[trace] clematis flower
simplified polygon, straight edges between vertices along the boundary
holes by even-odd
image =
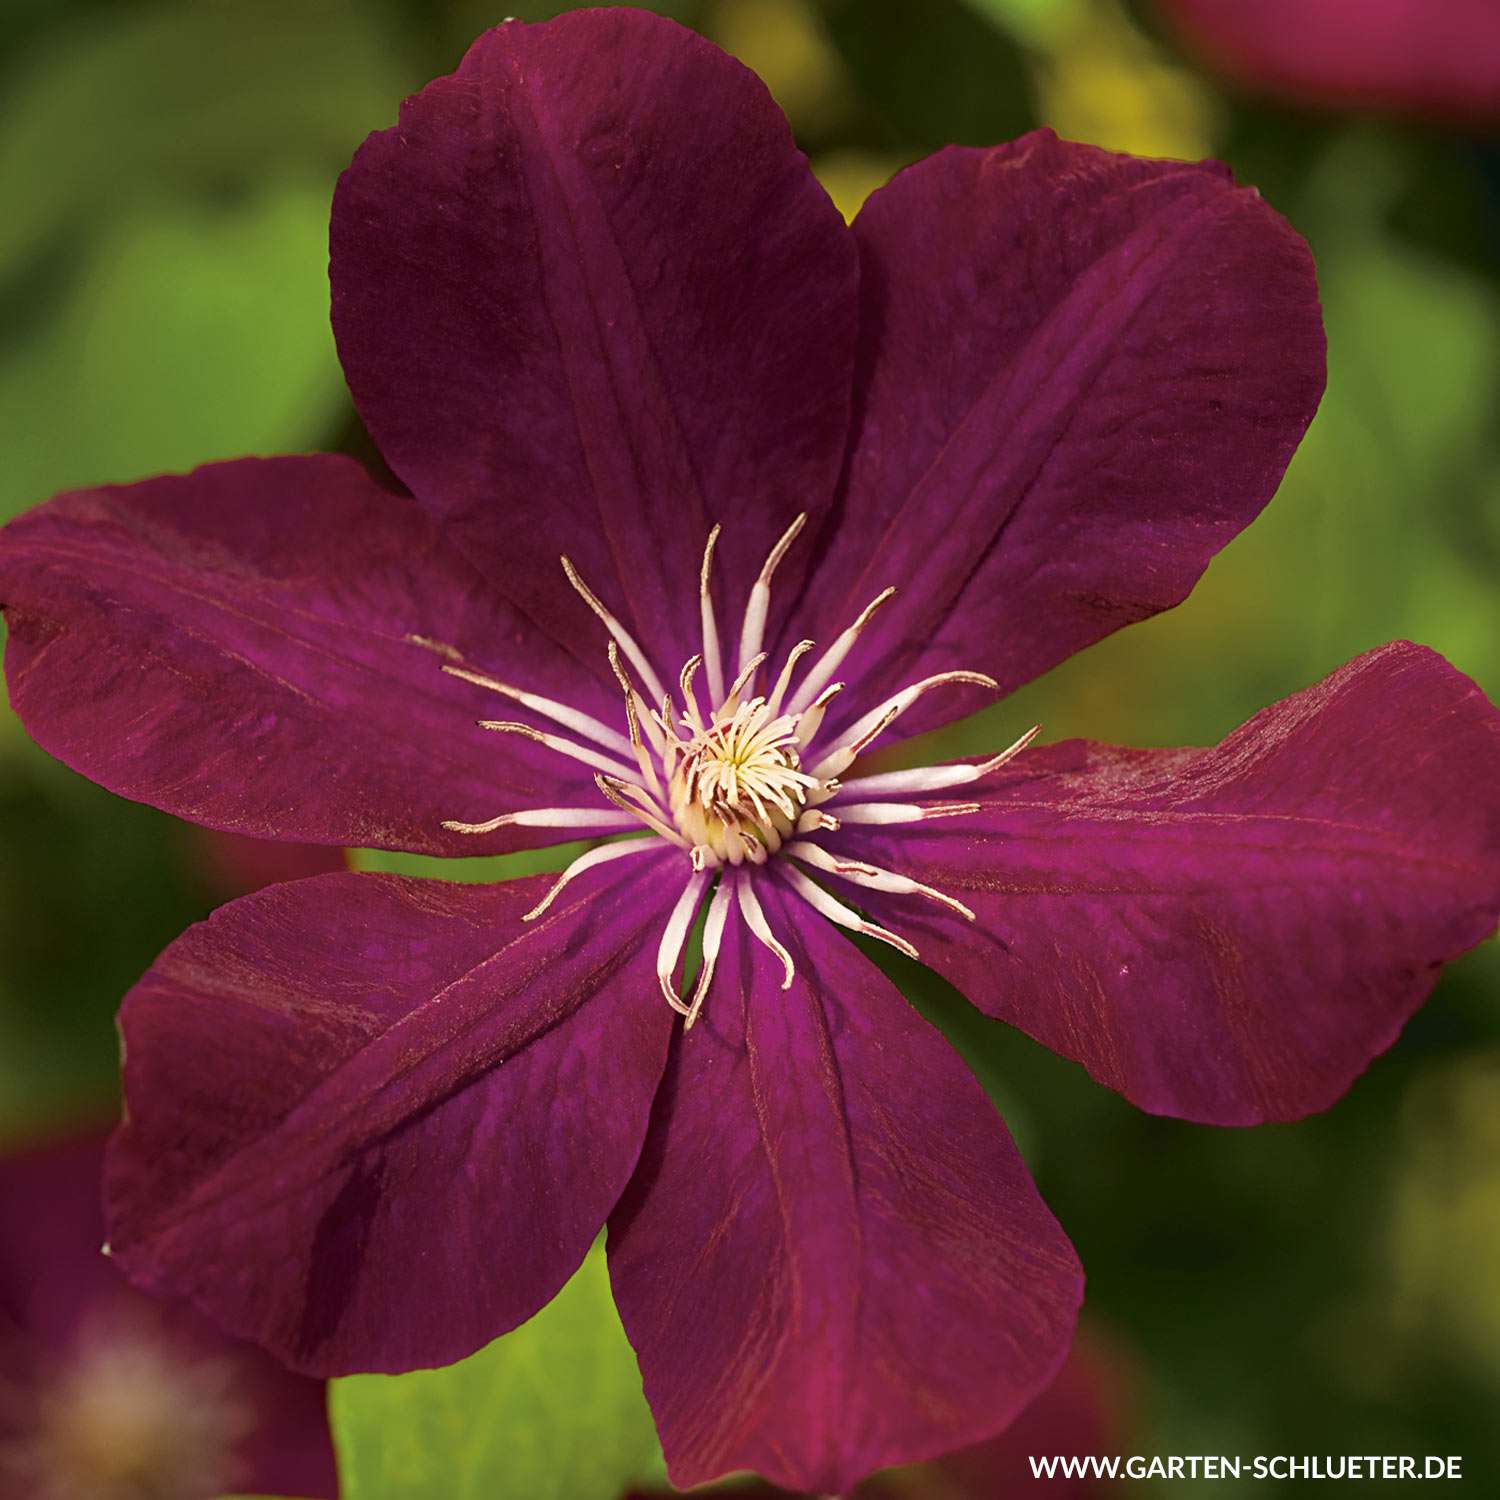
[[[1491,0],[1260,0],[1253,5],[1237,0],[1158,0],[1162,15],[1190,48],[1239,84],[1304,106],[1394,114],[1470,129],[1491,129],[1500,117],[1500,11]]]
[[[130,1287],[98,1250],[104,1233],[98,1192],[106,1139],[102,1133],[39,1145],[0,1159],[0,1494],[25,1500],[211,1500],[233,1486],[301,1496],[336,1496],[337,1482],[321,1383],[286,1372],[255,1347],[229,1340],[186,1304],[153,1302]]]
[[[1174,604],[1272,493],[1322,391],[1324,342],[1308,250],[1276,213],[1217,166],[1134,160],[1037,134],[992,150],[948,150],[900,174],[846,227],[755,78],[695,35],[644,13],[606,10],[496,28],[361,148],[334,197],[333,326],[356,403],[407,495],[335,456],[247,460],[58,499],[7,527],[0,553],[12,701],[42,745],[109,788],[213,827],[259,837],[469,856],[605,835],[560,876],[477,886],[337,872],[244,896],[175,942],[124,1002],[126,1120],[112,1145],[107,1195],[114,1258],[144,1288],[174,1291],[308,1373],[406,1369],[454,1361],[527,1318],[562,1286],[606,1221],[613,1288],[678,1485],[748,1468],[789,1489],[845,1492],[864,1474],[991,1438],[1059,1368],[1081,1296],[1080,1266],[979,1085],[850,936],[892,944],[1150,1110],[1223,1124],[1294,1118],[1332,1103],[1425,998],[1442,963],[1492,931],[1500,905],[1500,722],[1476,686],[1420,646],[1381,648],[1255,718],[1213,750],[1031,744],[1024,724],[986,759],[868,775],[857,757],[991,701],[1106,633]],[[702,966],[689,982],[682,954],[701,915]]]

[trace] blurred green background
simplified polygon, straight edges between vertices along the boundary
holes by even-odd
[[[763,74],[833,196],[848,213],[898,166],[950,141],[991,144],[1039,124],[1119,150],[1226,160],[1309,237],[1319,264],[1330,342],[1330,385],[1321,411],[1270,511],[1215,562],[1187,605],[1100,645],[990,713],[943,735],[940,753],[995,749],[1036,719],[1047,733],[1141,744],[1205,743],[1360,651],[1396,636],[1428,642],[1500,696],[1500,150],[1422,126],[1290,112],[1233,94],[1192,68],[1141,9],[1105,0],[684,0],[654,7],[704,31]],[[364,132],[391,122],[400,98],[456,64],[469,40],[506,12],[472,0],[7,0],[0,26],[0,519],[69,486],[126,479],[244,453],[339,447],[369,455],[341,381],[327,322],[326,227],[332,182]],[[1493,941],[1454,966],[1397,1046],[1327,1115],[1296,1125],[1228,1133],[1143,1116],[1025,1039],[981,1020],[914,968],[897,972],[908,992],[951,1033],[996,1099],[1090,1273],[1089,1317],[1125,1356],[1134,1453],[1460,1453],[1477,1493],[1500,1494],[1500,956]],[[0,727],[0,1146],[9,1148],[115,1110],[114,1006],[161,946],[236,887],[221,858],[190,830],[84,783],[33,748],[6,709]],[[612,1390],[549,1414],[526,1396],[491,1401],[481,1380],[471,1399],[511,1449],[565,1427],[647,1451],[637,1398]],[[608,1300],[579,1287],[568,1315],[615,1341]],[[1163,1492],[1236,1494],[1235,1484],[1177,1484]],[[546,1366],[548,1329],[539,1324],[526,1357]],[[561,8],[501,0],[527,20]]]

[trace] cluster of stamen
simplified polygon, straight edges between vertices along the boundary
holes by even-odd
[[[802,744],[796,718],[783,714],[774,716],[766,700],[757,697],[743,704],[728,705],[693,733],[691,740],[669,742],[669,757],[678,759],[669,786],[670,806],[679,830],[691,841],[695,869],[714,864],[762,863],[795,832],[807,794],[820,784],[800,769]]]
[[[567,828],[597,835],[644,828],[653,836],[606,843],[576,858],[525,920],[541,917],[567,885],[590,868],[669,843],[681,849],[689,862],[687,880],[662,935],[656,968],[665,999],[693,1025],[706,997],[731,906],[736,907],[751,934],[781,959],[786,989],[796,975],[792,957],[771,930],[755,890],[753,872],[775,856],[789,888],[828,919],[918,957],[910,942],[866,920],[826,888],[827,877],[882,892],[925,897],[973,921],[973,913],[957,899],[904,876],[838,855],[817,840],[847,824],[898,824],[976,812],[980,803],[895,800],[971,783],[991,774],[1029,743],[1036,729],[992,759],[840,780],[859,755],[923,694],[942,685],[965,683],[996,688],[994,680],[978,672],[952,671],[925,678],[886,699],[837,734],[823,735],[826,709],[845,684],[832,679],[874,614],[896,591],[884,589],[793,685],[798,666],[815,644],[803,639],[789,651],[778,672],[758,691],[768,658],[763,645],[773,575],[806,521],[799,516],[771,551],[752,589],[741,627],[735,676],[727,682],[710,582],[718,525],[707,538],[699,580],[702,649],[682,666],[675,703],[640,646],[563,557],[565,576],[608,631],[607,657],[624,699],[625,735],[579,711],[472,670],[459,659],[445,660],[443,671],[502,695],[578,738],[511,720],[480,720],[484,729],[520,734],[591,767],[602,802],[594,807],[525,809],[476,823],[444,822],[447,829],[480,835],[507,825]],[[703,931],[703,960],[691,999],[683,1000],[675,977],[688,933],[712,885]],[[455,659],[452,649],[414,637],[417,642]]]

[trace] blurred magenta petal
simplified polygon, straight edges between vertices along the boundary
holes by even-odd
[[[346,851],[337,847],[259,839],[188,825],[181,825],[192,868],[217,902],[258,891],[269,885],[348,869]]]
[[[332,236],[335,335],[355,399],[387,461],[509,599],[563,643],[578,639],[570,593],[559,586],[558,553],[567,552],[599,594],[675,674],[698,619],[694,585],[709,523],[734,517],[721,540],[721,561],[737,575],[757,570],[770,544],[799,510],[826,504],[843,454],[849,409],[857,269],[853,243],[761,82],[737,62],[676,23],[624,8],[564,15],[542,27],[507,23],[479,38],[455,75],[435,81],[403,108],[399,126],[369,138],[337,190]]]
[[[1212,750],[1126,750],[1072,741],[1025,753],[996,781],[980,814],[923,825],[918,832],[849,829],[848,852],[937,886],[973,907],[978,923],[913,911],[873,891],[862,904],[910,938],[926,960],[986,1012],[1015,1024],[1149,1111],[1227,1125],[1296,1118],[1329,1106],[1392,1041],[1435,984],[1440,965],[1494,932],[1500,909],[1500,718],[1476,686],[1427,649],[1398,643],[1363,655],[1321,683],[1261,712]]]
[[[798,978],[783,992],[781,965],[736,924],[707,1019],[674,1050],[639,1170],[610,1222],[609,1263],[623,1322],[638,1356],[674,1484],[684,1487],[745,1467],[791,1489],[841,1494],[874,1469],[927,1456],[995,1434],[1054,1375],[1071,1338],[1083,1277],[1070,1245],[1043,1203],[994,1108],[957,1056],[857,949],[768,881],[767,914],[792,951]]]
[[[307,1373],[405,1369],[454,1361],[532,1315],[576,1269],[634,1167],[672,1028],[651,968],[652,923],[678,894],[664,860],[637,855],[633,876],[582,882],[533,926],[518,920],[549,886],[546,878],[473,886],[365,875],[331,875],[271,888],[227,906],[173,944],[123,1004],[127,1118],[110,1148],[107,1199],[113,1256],[138,1285],[187,1295],[228,1330],[255,1340]]]
[[[1030,1459],[1045,1456],[1075,1458],[1131,1452],[1137,1437],[1128,1407],[1132,1374],[1113,1343],[1083,1325],[1059,1374],[998,1438],[950,1454],[927,1464],[877,1475],[855,1490],[855,1500],[1005,1500],[1017,1494],[1047,1496],[1049,1500],[1100,1500],[1119,1491],[1119,1485],[1089,1476],[1035,1477]]]
[[[1036,133],[992,150],[950,148],[906,170],[870,198],[854,225],[863,258],[858,434],[842,508],[826,533],[808,613],[795,621],[795,631],[826,640],[885,586],[898,587],[849,660],[865,698],[935,672],[965,667],[990,673],[1007,692],[1117,628],[1181,602],[1213,555],[1265,506],[1317,405],[1324,381],[1324,340],[1312,262],[1305,243],[1252,189],[1238,188],[1220,166],[1138,160]],[[974,691],[931,695],[901,721],[908,734],[990,701]]]
[[[100,1250],[105,1235],[99,1194],[105,1139],[102,1132],[0,1158],[0,1493],[30,1500],[81,1500],[57,1487],[108,1457],[107,1440],[137,1487],[129,1493],[210,1499],[225,1488],[304,1497],[332,1497],[338,1492],[321,1382],[287,1372],[256,1347],[228,1339],[183,1302],[155,1302],[132,1289]],[[114,1412],[116,1425],[106,1433],[90,1428],[90,1411]],[[127,1402],[107,1384],[128,1374],[137,1383]]]
[[[457,653],[484,671],[500,656],[507,670],[609,713],[615,701],[499,601],[410,500],[385,493],[348,458],[320,456],[233,462],[139,484],[67,494],[6,527],[0,584],[9,630],[6,659],[13,704],[34,738],[59,759],[117,793],[212,827],[246,835],[448,854],[476,854],[556,840],[554,830],[507,828],[481,839],[443,830],[443,820],[477,820],[514,807],[573,803],[594,793],[591,772],[514,735],[485,734],[474,723],[507,701],[440,670]]]
[[[1194,0],[1157,0],[1159,9],[1193,51],[1241,85],[1306,106],[1399,114],[1465,127],[1486,128],[1500,120],[1500,7],[1492,0]]]

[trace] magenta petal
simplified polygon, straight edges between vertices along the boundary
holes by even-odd
[[[371,136],[338,186],[332,228],[333,316],[341,357],[359,408],[388,461],[510,599],[562,641],[576,639],[581,608],[561,583],[557,556],[566,550],[589,582],[674,676],[697,633],[696,577],[710,522],[733,518],[720,543],[724,574],[747,588],[773,540],[799,510],[827,502],[844,450],[851,382],[857,270],[853,238],[811,173],[764,86],[741,65],[679,25],[634,9],[569,13],[541,26],[508,22],[478,39],[457,71],[406,102],[399,127]]]
[[[770,881],[761,881],[772,926],[789,944],[799,971],[790,991],[781,991],[782,966],[733,922],[703,1021],[675,1047],[638,1172],[610,1221],[609,1257],[617,1304],[638,1357],[674,1483],[682,1488],[745,1467],[793,1490],[843,1494],[874,1468],[923,1458],[994,1435],[1051,1378],[1067,1350],[1083,1283],[1072,1248],[1042,1202],[992,1105],[955,1054],[854,947]]]
[[[1250,189],[1236,188],[1223,168],[1122,157],[1038,132],[995,150],[948,149],[905,171],[870,199],[854,225],[862,253],[861,410],[845,503],[818,574],[805,634],[830,640],[879,589],[898,587],[841,673],[861,684],[860,705],[932,672],[981,669],[1008,691],[1113,630],[1181,602],[1210,560],[1267,502],[1317,405],[1324,381],[1324,342],[1311,257],[1302,239]],[[901,720],[912,733],[988,700],[977,693],[932,693]]]
[[[1241,84],[1308,106],[1380,111],[1466,126],[1488,126],[1500,119],[1500,7],[1491,0],[1255,0],[1158,0],[1159,8],[1195,50]]]
[[[337,873],[273,888],[228,905],[173,944],[123,1004],[127,1118],[111,1145],[107,1197],[113,1255],[128,1275],[147,1290],[188,1296],[227,1330],[258,1341],[296,1368],[320,1375],[451,1363],[530,1316],[554,1294],[581,1261],[635,1164],[672,1028],[654,976],[654,938],[680,886],[669,859],[638,854],[611,880],[584,877],[536,924],[519,920],[548,887],[544,878],[481,887]]]
[[[967,902],[979,921],[931,916],[932,907],[861,890],[861,905],[916,944],[922,957],[987,1013],[1015,1024],[1149,1111],[1225,1125],[1296,1118],[1329,1106],[1394,1038],[1434,985],[1440,965],[1492,933],[1500,916],[1500,716],[1473,683],[1425,648],[1397,643],[1360,657],[1321,683],[1260,713],[1212,750],[1126,750],[1071,741],[1026,753],[995,781],[980,815],[879,830],[844,825],[837,850],[925,881]]]
[[[245,835],[447,854],[476,854],[558,840],[556,830],[508,828],[481,838],[444,831],[443,820],[477,821],[526,806],[597,804],[590,770],[519,737],[485,732],[474,721],[506,713],[507,700],[443,673],[441,665],[462,653],[477,668],[608,714],[616,700],[502,604],[411,501],[382,491],[351,459],[322,456],[229,462],[178,476],[66,495],[6,526],[0,558],[0,596],[9,629],[6,662],[13,704],[35,739],[64,762],[113,791],[209,826]]]

